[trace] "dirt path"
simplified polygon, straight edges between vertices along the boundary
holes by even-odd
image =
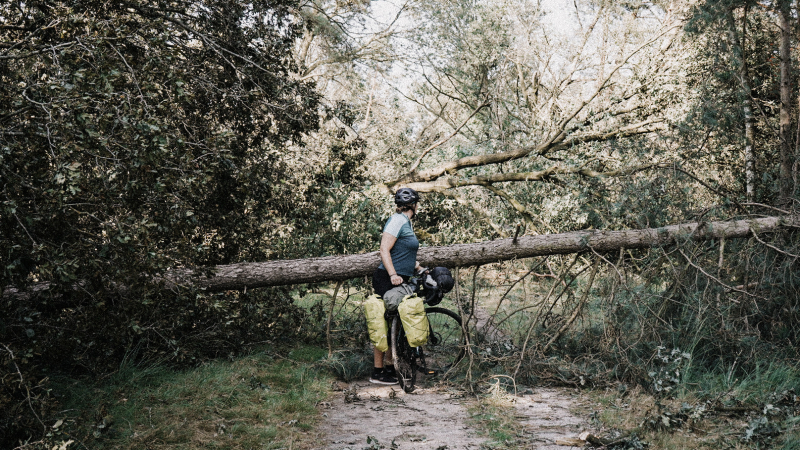
[[[317,448],[329,450],[416,449],[436,450],[479,449],[486,440],[468,425],[467,406],[476,400],[454,391],[449,391],[445,388],[420,389],[408,395],[396,386],[392,387],[373,385],[365,380],[340,386],[345,389],[331,401],[322,405],[325,418],[320,430],[326,439]],[[526,437],[532,449],[569,449],[583,431],[592,431],[586,420],[589,414],[588,401],[581,398],[579,394],[566,389],[538,388],[531,393],[514,398],[515,417],[524,426]],[[583,409],[585,413],[572,413]]]

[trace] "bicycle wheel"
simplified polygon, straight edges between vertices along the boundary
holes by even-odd
[[[428,307],[426,312],[430,325],[430,333],[427,345],[425,347],[425,359],[426,369],[435,371],[437,373],[446,373],[464,357],[466,340],[462,328],[462,318],[454,312],[444,308],[436,307]]]
[[[392,353],[393,358],[398,380],[405,392],[412,392],[414,389],[414,384],[416,380],[416,374],[418,367],[417,360],[422,349],[410,347],[404,331],[399,316],[395,316],[392,321],[390,334]]]

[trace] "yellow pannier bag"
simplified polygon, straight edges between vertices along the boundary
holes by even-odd
[[[405,297],[398,307],[398,311],[408,342],[411,347],[418,347],[427,343],[429,332],[429,324],[425,310],[423,298],[413,295]]]
[[[378,350],[384,352],[388,350],[388,341],[387,334],[388,330],[386,321],[384,317],[385,307],[383,300],[377,294],[372,294],[364,301],[363,306],[367,324],[370,340]]]

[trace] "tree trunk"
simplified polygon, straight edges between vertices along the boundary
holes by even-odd
[[[751,235],[753,231],[760,233],[773,231],[787,227],[800,228],[800,216],[783,216],[738,221],[689,223],[649,229],[616,231],[588,230],[549,235],[526,236],[468,244],[421,248],[417,257],[423,266],[463,267],[515,259],[556,254],[564,254],[589,251],[604,252],[617,251],[621,248],[645,248],[666,245],[685,240],[699,240],[719,238],[743,238]],[[378,252],[364,254],[332,256],[328,257],[248,263],[217,266],[212,277],[192,277],[190,272],[173,272],[171,278],[181,283],[195,283],[211,291],[234,290],[270,286],[341,280],[370,275],[380,263]]]
[[[616,252],[622,248],[645,248],[662,246],[688,240],[744,238],[756,233],[767,233],[787,228],[800,228],[800,215],[720,222],[688,223],[657,228],[615,231],[588,230],[548,235],[526,236],[468,244],[421,248],[417,259],[424,266],[466,267],[496,262],[540,256],[594,251],[599,253]],[[212,292],[218,291],[343,280],[370,275],[380,263],[378,252],[364,254],[222,265],[212,268],[213,276],[207,277],[188,270],[175,270],[165,274],[164,279],[171,288],[177,285],[196,285]],[[9,286],[5,288],[0,298],[30,299],[48,291],[49,283],[36,283],[23,292]]]
[[[791,195],[794,198],[800,188],[800,180],[798,180],[798,171],[800,168],[800,117],[798,117],[796,134],[795,139],[795,144],[792,168],[793,191]],[[800,17],[800,2],[795,3],[795,13],[794,17]],[[795,37],[799,43],[800,41],[800,24],[795,22],[796,31],[797,35]],[[797,102],[798,110],[798,114],[800,114],[800,96],[798,96]]]
[[[781,0],[779,6],[780,48],[780,97],[779,128],[780,140],[779,197],[781,203],[789,202],[794,188],[793,184],[792,173],[793,154],[791,140],[791,48],[790,6],[788,0]]]
[[[741,39],[737,35],[735,15],[733,9],[729,13],[728,19],[730,23],[730,29],[729,33],[734,47],[734,53],[739,59],[739,77],[742,90],[742,96],[745,131],[745,149],[744,153],[745,165],[746,197],[748,202],[753,202],[755,199],[755,177],[754,123],[755,121],[752,110],[752,91],[749,78],[749,72],[747,64],[746,48],[748,11],[749,7],[745,4],[742,21]]]

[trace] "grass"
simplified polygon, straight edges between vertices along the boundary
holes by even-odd
[[[513,415],[513,410],[508,407],[484,401],[481,401],[468,409],[470,415],[469,421],[481,435],[488,437],[491,440],[487,443],[483,444],[484,447],[494,449],[519,448],[520,443],[519,439],[521,431],[517,422]]]
[[[316,405],[327,397],[332,377],[327,372],[316,369],[316,362],[328,353],[315,347],[300,347],[282,357],[261,352],[231,361],[215,361],[191,370],[177,371],[156,365],[140,367],[125,367],[101,385],[93,386],[73,381],[69,387],[70,396],[64,403],[73,414],[65,413],[65,423],[71,426],[76,444],[69,448],[114,449],[249,449],[312,448],[316,438],[313,431],[319,417]]]
[[[759,365],[747,373],[736,376],[732,369],[719,368],[713,371],[691,374],[686,386],[696,391],[713,393],[718,392],[726,393],[722,400],[734,399],[738,402],[751,403],[768,403],[772,397],[783,392],[793,390],[800,393],[800,364],[789,364],[778,361],[773,361],[765,364]]]
[[[371,374],[373,366],[373,361],[369,358],[365,358],[363,353],[359,353],[345,350],[338,350],[329,357],[326,356],[319,364],[331,371],[340,380],[347,382],[365,378]]]
[[[701,372],[696,367],[672,397],[658,399],[637,388],[622,394],[614,390],[593,394],[598,408],[595,417],[604,428],[633,431],[653,448],[666,450],[727,448],[734,449],[771,449],[800,450],[800,398],[794,394],[800,390],[800,369],[795,365],[774,361],[757,367],[748,373],[736,377],[731,370]],[[664,416],[678,420],[667,426],[662,425]],[[740,409],[725,409],[733,406]]]
[[[468,408],[469,422],[476,430],[480,434],[487,437],[489,442],[482,444],[482,448],[495,449],[505,449],[528,448],[529,443],[525,435],[524,429],[517,419],[513,403],[513,396],[506,393],[505,389],[496,379],[496,383],[490,383],[486,395],[480,397],[478,401]]]

